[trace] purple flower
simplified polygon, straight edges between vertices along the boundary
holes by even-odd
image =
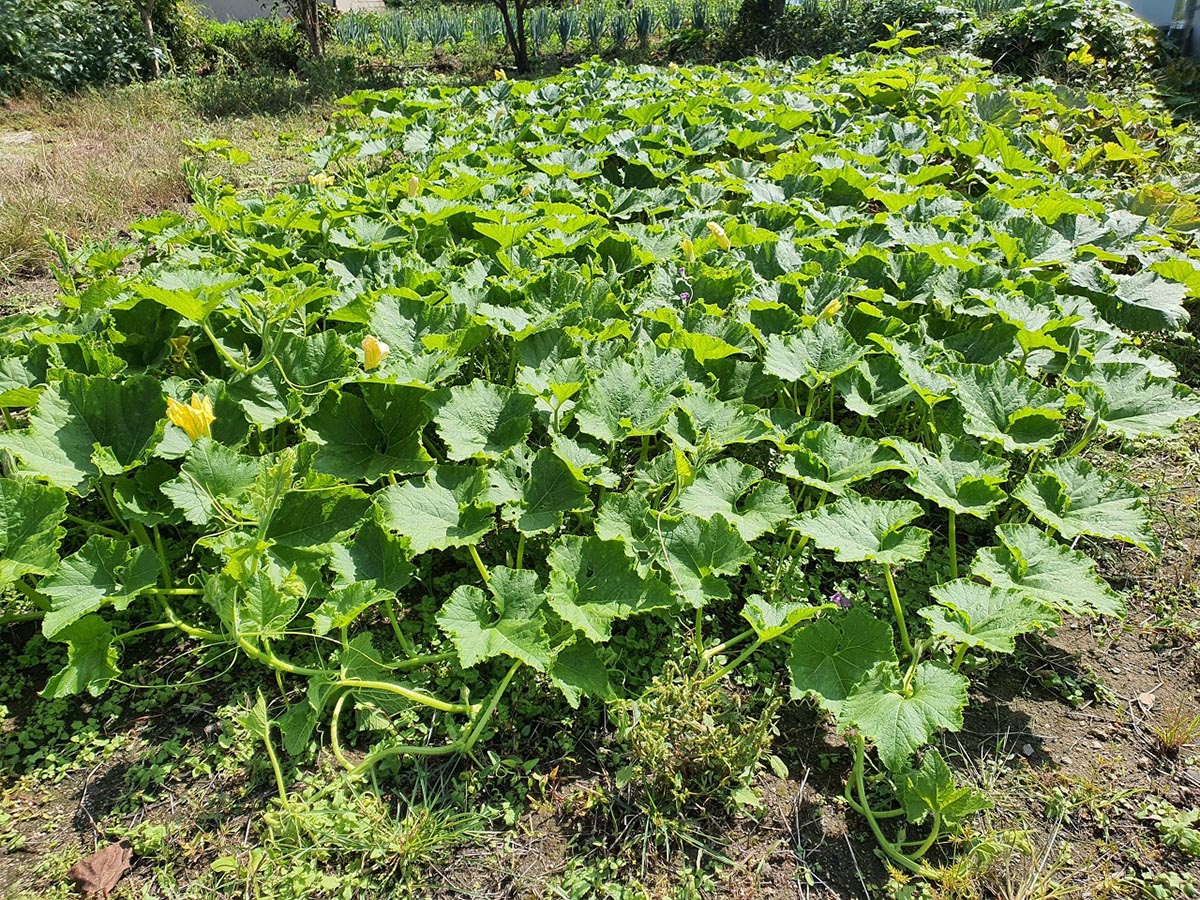
[[[686,271],[684,267],[679,267],[678,272],[678,273],[680,277],[684,277],[686,275]]]
[[[686,301],[690,298],[690,294],[687,292],[682,292],[678,295],[681,301]]]
[[[842,609],[849,609],[853,606],[853,602],[847,598],[839,591],[835,591],[829,598],[830,602]]]

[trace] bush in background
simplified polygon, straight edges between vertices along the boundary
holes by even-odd
[[[307,42],[293,23],[271,18],[254,19],[243,22],[217,22],[208,18],[196,16],[176,36],[170,49],[176,71],[180,74],[200,74],[246,72],[258,74],[272,72],[297,72],[307,53]]]
[[[145,77],[152,72],[155,52],[146,35],[132,0],[0,0],[0,96],[12,96],[31,88],[67,92],[87,86],[125,83]],[[164,0],[163,7],[172,5]]]
[[[1077,77],[1088,82],[1103,81],[1125,83],[1142,79],[1161,61],[1158,31],[1117,0],[1041,0],[1003,11],[980,24],[972,47],[977,54],[992,61],[997,70],[1026,77],[1037,75]]]
[[[773,0],[745,0],[727,41],[727,56],[741,58],[751,53],[780,58],[799,56],[819,57],[832,53],[857,53],[890,36],[889,26],[918,31],[917,43],[933,43],[948,47],[961,47],[970,37],[973,16],[961,8],[942,4],[934,0],[802,0],[798,3],[783,5]]]

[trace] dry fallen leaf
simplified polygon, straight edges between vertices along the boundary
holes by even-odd
[[[67,873],[67,877],[79,890],[84,896],[97,895],[105,899],[120,880],[130,869],[133,852],[131,844],[126,840],[122,840],[96,852],[76,863]]]
[[[1155,694],[1148,692],[1138,694],[1137,700],[1143,711],[1149,712],[1152,708],[1155,702]]]

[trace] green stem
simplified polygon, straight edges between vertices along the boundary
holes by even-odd
[[[176,630],[178,626],[172,622],[164,622],[131,630],[112,637],[114,642],[120,642],[143,634],[167,630]]]
[[[0,627],[23,622],[41,620],[45,615],[46,611],[32,611],[21,613],[15,613],[0,617]]]
[[[817,397],[817,386],[809,387],[809,391],[804,414],[805,419],[811,419],[815,408]]]
[[[280,797],[281,803],[285,810],[290,810],[286,787],[283,777],[282,770],[270,738],[270,725],[268,718],[263,738]]]
[[[752,629],[747,629],[724,642],[706,650],[702,655],[702,659],[706,661],[710,660],[717,655],[749,638],[754,637],[757,633]]]
[[[914,861],[920,859],[929,851],[940,835],[941,829],[941,819],[939,811],[933,810],[933,820],[930,833],[926,839],[922,842],[915,849],[908,852],[907,856]]]
[[[479,738],[489,719],[493,713],[500,699],[516,672],[522,664],[518,661],[512,665],[497,687],[485,708],[479,712],[472,729],[462,745],[462,752],[469,752]]]
[[[68,512],[65,516],[66,520],[82,526],[87,530],[96,532],[107,535],[114,538],[125,539],[126,535],[122,533],[74,515]]]
[[[192,626],[182,621],[167,602],[159,600],[163,611],[172,625],[189,636],[204,640],[223,640],[222,636],[214,632]]]
[[[469,545],[468,549],[473,560],[485,584],[491,580],[487,569],[474,545]]]
[[[0,412],[3,416],[6,431],[11,431],[15,430],[17,425],[6,407],[0,407]]]
[[[411,658],[413,655],[413,648],[411,644],[403,633],[396,613],[393,598],[389,597],[385,602],[385,607],[395,638],[405,654]]]
[[[152,530],[153,534],[154,543],[160,564],[160,569],[163,575],[165,584],[168,589],[173,588],[174,583],[167,557],[164,543],[158,526],[154,525]]]
[[[894,862],[909,871],[923,877],[928,877],[931,873],[928,869],[900,851],[896,846],[884,836],[877,820],[878,818],[871,810],[866,792],[864,775],[865,759],[865,740],[859,735],[855,740],[855,760],[853,773],[859,797],[859,810],[864,816],[881,849]]]
[[[902,607],[900,602],[890,566],[884,564],[883,569],[895,617],[897,621],[902,646],[906,654],[911,657],[913,654],[913,650],[908,633]]]
[[[520,571],[523,567],[523,556],[525,548],[526,539],[526,535],[522,532],[519,537],[516,554],[515,564],[515,568]]]
[[[203,590],[194,588],[150,588],[144,592],[156,596],[198,596],[203,594]]]
[[[417,755],[430,756],[449,755],[460,751],[461,745],[457,742],[439,746],[405,745],[394,745],[371,753],[349,772],[349,777],[354,778],[360,777],[384,759],[399,755]]]
[[[460,704],[450,703],[422,692],[413,690],[391,682],[356,679],[342,679],[335,683],[335,687],[343,687],[364,690],[373,690],[396,694],[408,700],[442,711],[451,713],[470,714],[476,712],[477,708],[467,704]]]
[[[703,641],[703,609],[698,607],[695,611],[694,638],[695,646],[698,654],[702,656],[704,652]]]
[[[337,699],[332,712],[330,724],[330,745],[332,754],[337,762],[349,771],[353,771],[355,767],[347,760],[341,749],[338,730],[338,725],[343,705],[348,692],[343,692]]]
[[[963,662],[968,649],[968,644],[960,644],[956,650],[952,665],[953,669],[958,672]]]
[[[951,578],[958,579],[958,566],[956,542],[956,513],[950,509],[948,516],[948,533],[949,555]]]
[[[711,675],[702,682],[703,687],[710,686],[735,669],[748,658],[761,646],[763,642],[761,638],[756,640],[737,657],[732,661]]]
[[[844,798],[849,806],[865,818],[866,814],[863,807],[854,798],[852,792],[854,785],[853,779],[848,778],[845,783],[844,788]],[[894,818],[905,815],[905,811],[901,808],[882,811],[871,810],[872,814],[876,819],[885,819]]]

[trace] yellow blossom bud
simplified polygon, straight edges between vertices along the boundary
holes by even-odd
[[[420,181],[417,175],[412,175],[409,180],[408,185],[407,195],[409,199],[415,198],[418,194],[420,189]]]
[[[731,248],[731,243],[724,230],[720,225],[711,221],[707,223],[707,228],[716,240],[719,247],[723,250],[727,251]]]
[[[170,421],[182,429],[192,441],[205,437],[211,438],[211,425],[215,418],[211,399],[193,393],[189,404],[185,405],[170,397],[167,401],[167,416]]]
[[[308,176],[308,183],[313,187],[319,189],[323,189],[332,185],[334,181],[334,176],[322,171]]]
[[[506,80],[506,75],[503,69],[494,69],[493,74],[494,80],[498,81],[502,81]]]
[[[364,354],[364,369],[371,370],[377,368],[390,352],[390,347],[385,343],[368,334],[361,343]]]
[[[175,362],[182,363],[185,361],[185,355],[191,339],[186,335],[182,335],[170,339],[169,342],[172,348],[172,357]]]
[[[817,317],[817,322],[825,321],[832,318],[840,312],[843,306],[841,300],[835,299],[826,305]]]
[[[686,260],[690,263],[695,262],[696,258],[695,250],[693,242],[688,238],[683,238],[681,245]]]

